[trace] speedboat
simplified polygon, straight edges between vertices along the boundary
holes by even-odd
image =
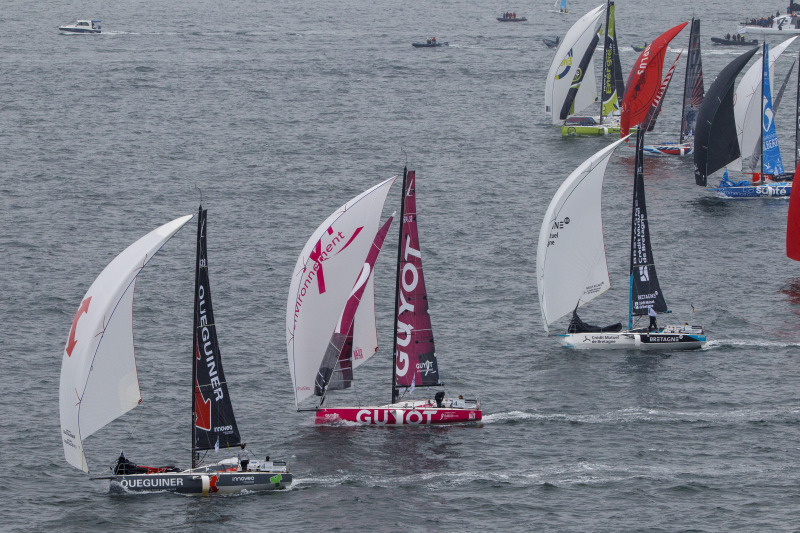
[[[412,43],[412,46],[417,48],[424,47],[432,47],[445,46],[449,46],[449,42],[439,42],[434,40],[430,40],[426,42],[416,42]]]
[[[711,37],[711,40],[714,44],[728,46],[754,46],[759,44],[757,39],[748,40],[743,38],[735,39],[721,38],[715,37]]]
[[[101,33],[101,25],[99,20],[77,20],[77,21],[59,27],[59,31],[63,34],[97,34]]]

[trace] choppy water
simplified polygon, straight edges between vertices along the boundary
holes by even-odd
[[[513,5],[496,2],[254,2],[68,2],[50,6],[14,0],[4,8],[0,117],[2,259],[3,377],[0,458],[4,467],[0,529],[15,531],[201,530],[278,531],[338,530],[759,531],[796,530],[800,501],[800,396],[798,389],[800,346],[800,266],[784,257],[786,201],[726,202],[693,185],[691,160],[648,159],[645,168],[654,248],[661,283],[676,319],[704,323],[714,341],[706,351],[668,354],[565,351],[543,333],[535,287],[535,243],[546,206],[563,178],[609,139],[562,140],[542,111],[543,79],[552,53],[539,39],[556,35],[597,3],[573,2],[574,18],[547,13],[550,3]],[[288,460],[297,479],[289,492],[202,500],[169,495],[118,495],[65,464],[60,443],[57,392],[61,355],[76,307],[94,278],[118,252],[152,228],[197,208],[200,189],[209,214],[209,255],[220,341],[240,429],[253,451]],[[316,428],[309,413],[295,413],[285,349],[284,303],[295,258],[315,226],[344,201],[402,169],[405,156],[417,173],[421,239],[440,364],[449,391],[480,395],[486,419],[480,428]],[[189,362],[194,229],[183,229],[138,278],[135,330],[143,405],[87,440],[89,461],[99,474],[122,448],[134,461],[186,464],[189,454]],[[732,31],[739,19],[764,14],[743,2],[618,3],[617,20],[625,73],[636,58],[630,44],[640,44],[694,13],[702,22],[706,85],[738,51],[712,49],[708,37]],[[608,170],[604,199],[605,231],[613,288],[583,312],[589,321],[610,322],[625,319],[633,153],[620,148]],[[388,401],[390,324],[393,295],[392,238],[377,273],[381,352],[358,376],[358,397],[366,402]],[[106,35],[61,37],[55,27],[77,17],[101,18]],[[681,73],[664,105],[658,129],[669,135],[677,126]],[[450,47],[416,51],[409,43],[435,35]],[[493,18],[508,9],[536,22],[499,25]],[[791,143],[789,103],[777,123],[786,147]],[[394,190],[386,214],[400,201]]]

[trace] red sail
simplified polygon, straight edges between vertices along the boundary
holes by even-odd
[[[404,205],[400,257],[400,276],[396,333],[397,350],[396,363],[396,385],[401,387],[438,385],[440,381],[428,307],[427,294],[424,281],[417,225],[417,217],[415,197],[415,171],[408,171],[406,185],[404,192]]]
[[[800,191],[791,193],[789,204],[787,222],[786,247],[786,252],[788,257],[800,262]],[[799,162],[795,172],[795,176],[800,176],[800,164]],[[793,191],[797,188],[792,187]]]
[[[637,126],[643,122],[661,86],[664,57],[669,43],[689,22],[685,22],[670,29],[657,38],[644,49],[636,61],[629,75],[626,85],[626,90],[622,105],[620,121],[620,132],[622,137],[627,135],[631,127]]]

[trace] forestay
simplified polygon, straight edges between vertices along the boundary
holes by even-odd
[[[606,168],[613,151],[623,142],[627,140],[627,136],[601,150],[582,163],[561,185],[548,206],[540,232],[537,250],[537,286],[545,331],[555,321],[579,306],[590,301],[610,288],[610,284],[603,238],[601,210],[602,188]]]
[[[600,5],[579,19],[568,31],[558,48],[551,63],[545,84],[545,112],[552,115],[552,124],[558,124],[562,122],[559,115],[577,70],[578,63],[583,56],[595,36],[595,28],[605,6]],[[571,106],[579,111],[597,100],[597,89],[594,74],[594,67],[593,62],[589,61],[583,80]]]
[[[288,296],[286,321],[288,360],[293,382],[297,404],[314,394],[315,379],[320,368],[328,343],[360,273],[378,230],[380,217],[388,192],[397,177],[395,176],[377,185],[354,198],[338,209],[319,226],[305,245],[296,263]],[[353,327],[353,344],[354,362],[371,357],[377,349],[377,337],[374,301],[374,278],[370,276],[355,317]]]
[[[60,382],[60,413],[62,437],[66,461],[85,472],[89,471],[83,448],[83,441],[98,430],[139,404],[141,397],[134,355],[132,307],[136,277],[153,256],[192,216],[188,215],[172,221],[150,232],[123,251],[104,269],[87,291],[74,318],[62,359]]]

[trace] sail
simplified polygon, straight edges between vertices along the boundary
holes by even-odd
[[[650,306],[657,312],[666,312],[668,309],[658,282],[651,245],[647,215],[645,197],[643,167],[643,154],[644,134],[640,128],[637,132],[637,139],[632,216],[631,253],[630,273],[631,277],[631,312],[633,316],[647,315]]]
[[[742,76],[734,94],[734,115],[736,124],[738,141],[740,152],[740,157],[730,162],[727,168],[734,170],[760,171],[760,157],[759,146],[761,142],[761,129],[763,121],[762,83],[764,68],[762,61],[753,64]],[[783,52],[797,37],[791,37],[767,52],[769,59],[769,74],[770,86],[774,76],[774,64]]]
[[[792,187],[792,191],[790,195],[787,220],[786,245],[786,251],[787,257],[800,262],[800,187]],[[800,171],[800,162],[795,170],[796,177]]]
[[[199,208],[198,221],[194,301],[193,352],[194,375],[195,379],[194,388],[193,416],[194,422],[194,451],[239,446],[240,438],[223,370],[212,304],[207,255],[207,210]]]
[[[668,71],[664,79],[658,92],[655,97],[651,106],[642,124],[646,125],[646,131],[651,131],[654,129],[656,121],[661,111],[664,97],[667,91],[678,61],[682,53],[682,50],[676,58],[673,64]]]
[[[606,30],[604,46],[603,73],[601,92],[601,123],[604,118],[618,113],[624,93],[624,81],[622,75],[615,25],[615,2],[609,2],[606,17]]]
[[[65,458],[69,464],[84,471],[89,471],[83,448],[83,441],[95,432],[139,404],[141,397],[134,355],[132,307],[136,277],[153,256],[192,216],[188,215],[174,220],[152,231],[131,245],[110,262],[88,289],[74,317],[62,359],[59,396],[61,429]]]
[[[658,92],[662,81],[661,74],[663,67],[664,57],[669,43],[689,22],[685,22],[666,31],[645,47],[635,62],[627,79],[620,120],[620,130],[621,136],[627,135],[630,129],[642,123]]]
[[[422,386],[440,385],[438,366],[435,351],[431,320],[428,311],[428,298],[423,273],[417,223],[417,216],[415,196],[415,171],[408,171],[405,182],[403,220],[402,219],[398,275],[398,303],[396,325],[395,385],[399,387]]]
[[[286,319],[288,360],[297,404],[313,395],[315,380],[329,341],[359,275],[379,228],[380,217],[389,189],[396,179],[395,176],[358,195],[331,214],[315,231],[305,245],[297,261],[289,290]],[[353,353],[371,357],[378,348],[373,295],[375,290],[370,286],[364,292],[354,322],[354,340]],[[358,342],[370,342],[364,346]],[[373,284],[373,277],[367,283]]]
[[[786,88],[790,80],[792,72],[796,63],[796,59],[790,67],[789,71],[788,71],[774,100],[773,105],[773,110],[776,114],[784,94]]]
[[[387,233],[394,217],[390,217],[377,233],[365,261],[360,274],[350,294],[337,324],[332,334],[317,375],[315,382],[315,394],[322,397],[327,390],[342,390],[352,386],[353,374],[353,327],[357,310],[369,281],[372,277],[373,270]]]
[[[576,113],[575,102],[586,75],[589,71],[593,55],[600,38],[598,33],[593,38],[581,59],[572,81],[565,100],[559,115],[560,120],[564,120],[570,115]]]
[[[603,238],[601,210],[602,186],[607,165],[613,152],[628,137],[624,137],[594,154],[571,173],[561,185],[548,206],[540,231],[537,250],[537,287],[545,331],[549,331],[549,326],[561,317],[572,312],[575,307],[585,304],[609,289],[610,285]]]
[[[560,44],[552,60],[545,83],[545,112],[552,115],[552,124],[558,124],[562,122],[559,115],[576,72],[580,60],[589,46],[595,35],[595,27],[606,5],[600,5],[579,19],[567,32]],[[574,99],[573,108],[580,110],[597,100],[597,90],[594,77],[594,65],[590,61],[579,90]]]
[[[567,12],[567,0],[560,0],[560,4],[559,6],[561,11],[566,12]]]
[[[681,134],[679,142],[683,143],[685,139],[694,135],[698,112],[704,98],[704,84],[702,68],[700,41],[700,19],[692,19],[690,32],[684,88]]]
[[[708,176],[735,160],[740,154],[734,112],[734,86],[735,78],[757,51],[757,46],[732,61],[721,71],[710,87],[698,113],[694,142],[694,158],[695,180],[698,185],[706,186]]]

